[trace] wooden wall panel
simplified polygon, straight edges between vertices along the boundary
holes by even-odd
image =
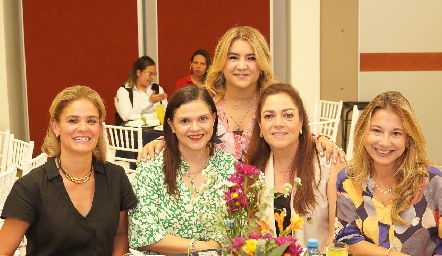
[[[177,80],[189,72],[189,63],[191,55],[199,48],[205,49],[213,56],[214,50],[218,40],[229,28],[235,25],[247,25],[252,26],[260,30],[270,43],[270,4],[269,0],[261,1],[248,0],[238,1],[234,0],[216,1],[197,0],[190,1],[162,0],[157,2],[158,6],[158,61],[160,72],[160,83],[168,94],[172,94]]]
[[[27,86],[30,129],[30,138],[36,142],[34,153],[38,154],[45,134],[48,122],[48,110],[51,103],[56,94],[66,87],[79,84],[91,87],[101,95],[107,106],[107,117],[106,122],[113,123],[115,110],[113,99],[118,88],[123,82],[132,64],[138,56],[137,7],[136,1],[116,0],[111,2],[102,0],[98,1],[81,0],[69,1],[47,0],[36,1],[30,0],[23,0],[24,39],[25,49]]]
[[[442,71],[442,52],[419,52],[417,53],[360,53],[360,72],[367,71]]]

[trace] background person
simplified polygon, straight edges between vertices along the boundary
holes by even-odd
[[[149,56],[142,56],[135,61],[127,76],[125,83],[117,90],[117,94],[114,100],[114,103],[117,111],[115,114],[115,121],[116,125],[121,125],[128,120],[132,114],[143,114],[147,113],[156,114],[156,106],[163,104],[166,108],[167,104],[167,95],[162,87],[155,83],[153,81],[157,74],[155,62]]]
[[[105,106],[99,95],[93,90],[84,86],[74,86],[65,89],[55,97],[49,110],[50,121],[42,149],[49,157],[45,164],[33,170],[15,183],[5,203],[1,216],[6,219],[0,233],[0,255],[12,255],[25,234],[27,238],[26,255],[116,255],[120,256],[128,251],[127,227],[128,223],[127,209],[135,207],[137,201],[127,177],[122,167],[106,162],[106,147],[103,135],[102,122],[106,116]]]
[[[200,85],[204,83],[206,78],[207,72],[211,65],[211,58],[208,52],[204,49],[200,49],[195,51],[193,55],[191,56],[190,61],[190,70],[189,74],[179,79],[176,83],[175,90],[177,90],[182,87],[188,85]]]
[[[339,173],[337,184],[338,195],[337,206],[338,229],[336,231],[336,238],[348,244],[352,255],[442,255],[442,229],[440,225],[442,218],[442,199],[441,195],[442,187],[442,172],[436,168],[431,166],[426,157],[425,144],[425,139],[413,110],[408,101],[400,92],[390,91],[379,94],[366,106],[355,127],[354,155],[347,168]]]
[[[269,192],[275,187],[276,192],[275,199],[262,198],[271,206],[266,209],[265,215],[269,217],[269,225],[272,230],[276,231],[274,235],[280,231],[275,221],[274,213],[286,209],[286,215],[284,219],[284,228],[289,226],[292,214],[300,216],[304,221],[301,231],[293,231],[293,237],[297,238],[299,244],[306,248],[308,238],[318,238],[319,246],[325,254],[325,245],[327,241],[332,243],[334,236],[334,229],[336,194],[335,186],[337,172],[343,167],[345,163],[334,164],[326,163],[325,159],[320,157],[311,138],[310,128],[308,124],[309,120],[302,100],[297,90],[292,85],[278,83],[270,85],[261,92],[257,108],[257,121],[254,126],[252,137],[248,150],[247,163],[255,166],[264,172]],[[293,188],[291,195],[286,198],[282,195],[284,190],[283,185],[287,183],[291,184]],[[301,186],[296,185],[295,178],[301,178]],[[329,181],[334,191],[327,191]]]
[[[214,143],[216,131],[217,117],[215,104],[206,89],[194,85],[183,87],[173,94],[166,110],[166,118],[167,122],[164,126],[164,135],[166,146],[160,155],[152,162],[140,164],[133,184],[139,203],[137,207],[129,211],[130,216],[129,229],[129,239],[131,247],[138,248],[142,250],[162,254],[169,254],[210,249],[220,249],[220,244],[214,240],[217,236],[209,229],[214,226],[215,219],[209,217],[204,221],[204,217],[216,215],[220,203],[224,200],[223,195],[219,193],[221,185],[234,170],[234,165],[235,160],[232,156],[214,148]]]

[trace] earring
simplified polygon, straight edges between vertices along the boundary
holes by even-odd
[[[259,135],[262,139],[263,137],[263,135],[261,131],[260,131]]]
[[[299,133],[301,136],[303,132],[302,131],[302,127],[299,131]]]

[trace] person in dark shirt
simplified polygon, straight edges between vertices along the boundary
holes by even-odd
[[[26,255],[122,255],[128,251],[128,217],[127,210],[136,206],[137,202],[130,183],[122,167],[106,162],[106,146],[103,134],[102,123],[106,115],[104,103],[96,91],[84,86],[74,86],[65,89],[56,96],[49,109],[50,121],[42,149],[49,157],[46,163],[19,179],[14,185],[5,203],[1,216],[5,221],[0,233],[0,255],[12,255],[25,234],[27,239]]]

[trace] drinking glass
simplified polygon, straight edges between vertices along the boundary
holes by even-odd
[[[336,242],[327,243],[326,246],[326,256],[348,256],[348,248],[347,244],[340,242],[334,241]]]
[[[164,105],[158,105],[156,108],[157,117],[159,120],[161,125],[163,125],[165,112],[165,108]]]

